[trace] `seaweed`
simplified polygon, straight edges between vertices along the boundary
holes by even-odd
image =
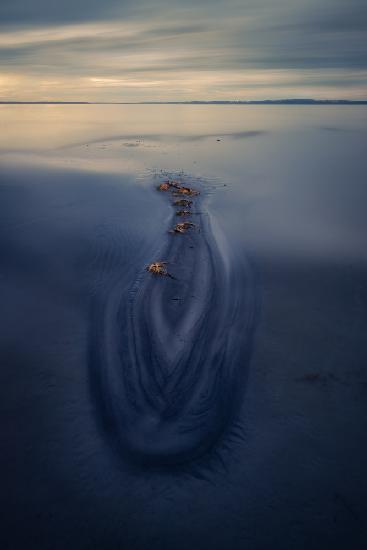
[[[177,212],[176,210],[176,215],[179,216],[190,216],[191,214],[191,212],[187,210],[178,210]]]
[[[175,200],[173,204],[175,206],[180,206],[188,208],[191,207],[191,206],[193,202],[192,200],[184,199],[177,199],[179,200]]]
[[[169,232],[173,233],[177,233],[182,234],[186,233],[189,229],[196,227],[196,226],[194,223],[190,222],[181,222],[183,223],[179,223],[175,224],[174,228]]]
[[[162,276],[167,276],[171,278],[174,278],[167,270],[166,266],[168,262],[162,261],[157,261],[148,265],[146,268],[147,271],[155,275]]]

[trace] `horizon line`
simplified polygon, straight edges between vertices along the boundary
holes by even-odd
[[[167,100],[157,101],[96,101],[74,101],[52,100],[27,101],[19,100],[0,100],[0,105],[5,104],[49,104],[102,105],[139,105],[150,104],[148,105],[179,104],[219,104],[240,105],[273,104],[314,105],[318,104],[323,105],[327,104],[342,105],[362,105],[367,104],[367,99],[356,100],[348,99],[324,99],[302,98],[284,98],[281,99],[247,100],[198,100],[176,101]]]

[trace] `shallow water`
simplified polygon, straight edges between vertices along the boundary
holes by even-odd
[[[364,536],[366,464],[367,267],[366,106],[65,106],[1,106],[0,160],[1,164],[0,200],[1,382],[2,451],[1,455],[2,547],[103,548],[283,548],[361,548]],[[244,330],[227,331],[233,338],[228,350],[243,349],[234,363],[242,368],[235,410],[221,437],[183,466],[158,467],[126,459],[122,417],[131,410],[120,397],[119,374],[131,351],[129,319],[133,319],[141,355],[152,353],[146,342],[160,342],[155,351],[181,355],[191,347],[173,338],[170,327],[193,317],[202,352],[209,350],[201,364],[210,367],[215,343],[231,300],[237,301]],[[210,219],[209,252],[197,240],[197,260],[166,247],[173,209],[154,187],[167,173],[205,187],[205,219]],[[186,259],[187,278],[197,286],[199,299],[195,307],[165,306],[173,291],[146,276],[144,266],[163,252]],[[258,303],[254,335],[245,328],[249,293]],[[212,375],[193,370],[185,373],[187,386]],[[161,329],[152,340],[144,336],[144,322]],[[153,441],[175,441],[172,432],[156,431]],[[105,422],[108,399],[119,405],[112,410],[113,422]],[[203,291],[215,281],[217,303]],[[217,271],[194,269],[197,264],[209,265],[212,256]],[[134,295],[133,315],[124,317]],[[208,403],[218,404],[217,392]],[[142,387],[153,388],[150,378]]]

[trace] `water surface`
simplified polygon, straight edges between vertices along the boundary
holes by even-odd
[[[1,107],[0,159],[1,165],[0,199],[1,379],[2,452],[1,457],[2,547],[7,548],[209,548],[362,548],[365,535],[365,499],[367,355],[366,338],[367,269],[366,106],[176,106],[16,105]],[[114,445],[115,431],[109,431],[101,420],[101,402],[106,394],[90,373],[96,321],[102,324],[113,348],[117,339],[107,314],[128,298],[143,269],[162,249],[172,219],[171,205],[156,192],[155,184],[168,173],[202,183],[207,190],[207,209],[221,258],[227,257],[231,269],[244,275],[233,284],[229,299],[244,296],[249,288],[258,296],[259,311],[239,406],[227,438],[215,445],[213,453],[183,468],[134,467]],[[244,344],[247,332],[236,334],[239,347]],[[137,315],[145,315],[141,304]]]

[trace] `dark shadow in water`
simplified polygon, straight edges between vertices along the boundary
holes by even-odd
[[[247,130],[249,131],[244,131],[225,133],[220,133],[194,134],[188,135],[176,134],[124,134],[101,137],[91,140],[69,143],[56,148],[58,150],[68,149],[73,147],[77,147],[101,144],[113,143],[121,141],[121,145],[126,146],[126,141],[135,141],[134,145],[129,144],[129,146],[135,146],[144,145],[145,140],[149,141],[166,142],[187,142],[200,141],[211,138],[215,139],[222,138],[237,139],[235,140],[254,138],[268,133],[268,131],[262,130]]]
[[[238,140],[252,138],[257,137],[263,135],[267,133],[267,131],[261,130],[248,130],[250,131],[245,131],[226,133],[208,134],[196,135],[188,136],[181,139],[188,141],[198,141],[207,139],[212,138],[228,138]]]
[[[331,126],[319,126],[321,127],[317,127],[316,130],[319,131],[319,130],[333,133],[347,133],[356,132],[356,129],[354,128],[343,127]]]

